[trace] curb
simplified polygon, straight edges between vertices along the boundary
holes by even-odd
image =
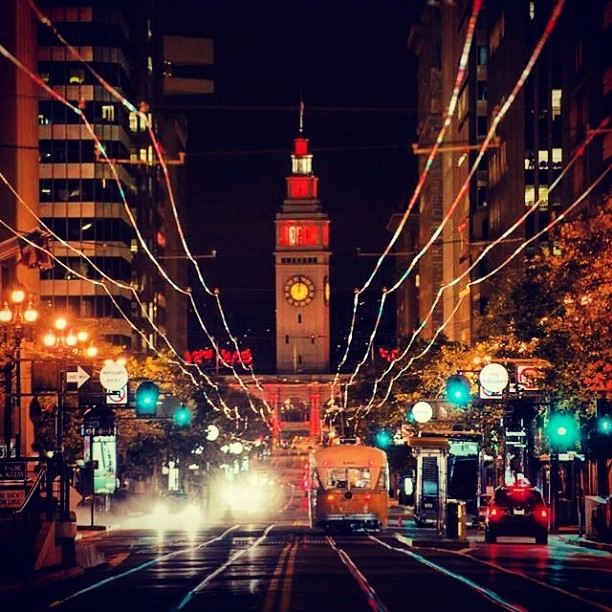
[[[36,573],[25,578],[16,579],[14,583],[6,584],[0,584],[0,593],[13,592],[20,592],[33,586],[42,586],[66,580],[80,576],[85,572],[84,568],[79,566],[76,566],[68,568],[60,569]]]
[[[603,551],[612,554],[612,544],[604,543],[599,542],[591,540],[586,540],[578,536],[559,536],[559,539],[564,542],[569,544],[591,549]]]

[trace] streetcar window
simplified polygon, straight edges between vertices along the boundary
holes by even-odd
[[[329,470],[328,475],[327,488],[372,488],[372,473],[371,468],[367,468],[338,468]]]

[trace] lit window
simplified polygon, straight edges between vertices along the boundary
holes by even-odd
[[[135,132],[137,131],[138,127],[138,118],[136,112],[131,112],[129,116],[129,125],[130,131]]]
[[[530,2],[529,5],[529,16],[532,21],[535,17],[535,4],[534,2]]]
[[[549,157],[548,154],[548,150],[539,150],[538,153],[538,167],[541,169],[547,169],[548,167],[548,161]]]
[[[553,120],[561,115],[561,103],[562,93],[561,89],[552,89],[551,94],[552,118]]]
[[[38,115],[39,125],[48,125],[51,123],[50,122],[49,118],[42,114],[40,114]]]
[[[85,78],[84,69],[80,68],[70,68],[69,71],[69,84],[74,85],[84,84]]]
[[[149,73],[153,72],[153,61],[151,56],[148,56],[147,61],[147,67]]]
[[[560,148],[553,148],[552,151],[552,159],[553,167],[556,168],[560,168],[562,164],[562,149]]]
[[[140,149],[139,154],[139,159],[144,162],[147,162],[147,153],[148,153],[147,149]]]
[[[526,185],[525,188],[525,204],[528,208],[529,207],[533,205],[535,201],[535,189],[533,185]]]
[[[544,210],[548,209],[548,187],[544,186],[540,186],[538,190],[539,209]]]
[[[114,122],[115,120],[115,109],[114,105],[110,104],[111,105],[103,105],[102,108],[102,116],[103,120],[110,122]]]

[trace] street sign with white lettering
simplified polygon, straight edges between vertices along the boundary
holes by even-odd
[[[129,376],[126,367],[122,364],[118,362],[112,362],[104,365],[100,372],[99,379],[102,386],[108,391],[115,391],[120,390],[128,384]]]
[[[2,461],[0,464],[0,481],[25,481],[27,476],[26,469],[26,462]]]
[[[66,372],[66,383],[76,385],[76,388],[79,389],[91,378],[91,374],[84,369],[78,364],[76,371],[70,371]]]

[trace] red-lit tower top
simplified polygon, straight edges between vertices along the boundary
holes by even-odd
[[[308,149],[308,138],[304,135],[303,126],[303,105],[300,106],[300,124],[298,136],[294,140],[294,149],[291,156],[292,168],[292,174],[286,178],[287,196],[283,203],[281,212],[277,214],[277,247],[281,249],[285,247],[291,248],[302,247],[329,248],[329,227],[326,213],[322,213],[322,207],[318,197],[318,178],[312,173],[312,155]]]

